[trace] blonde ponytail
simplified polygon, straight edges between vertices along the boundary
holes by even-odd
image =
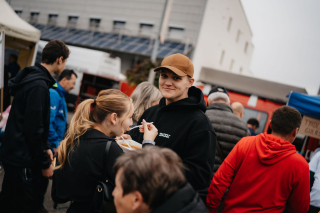
[[[79,137],[85,133],[88,129],[93,127],[94,123],[94,122],[90,121],[90,118],[91,104],[94,103],[94,99],[87,99],[80,103],[70,123],[70,125],[65,138],[60,144],[58,148],[58,157],[60,164],[57,168],[63,167],[65,163],[67,156],[67,151],[72,151],[77,144]]]
[[[92,99],[88,99],[79,104],[73,117],[66,135],[65,139],[61,141],[60,145],[58,148],[58,157],[60,165],[55,168],[58,169],[65,166],[66,161],[69,157],[70,152],[74,150],[77,146],[79,142],[79,137],[83,135],[88,129],[93,128],[96,123],[101,123],[108,115],[112,113],[116,113],[120,118],[128,109],[126,103],[130,103],[131,99],[126,95],[120,91],[115,89],[101,90],[96,100]],[[131,110],[131,105],[130,107],[129,113]]]

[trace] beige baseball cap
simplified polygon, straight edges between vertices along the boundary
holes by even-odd
[[[162,65],[158,67],[153,71],[159,71],[165,68],[170,70],[179,76],[187,76],[193,77],[194,72],[194,68],[193,64],[189,58],[182,54],[178,53],[165,57],[167,58],[164,58],[161,64]]]

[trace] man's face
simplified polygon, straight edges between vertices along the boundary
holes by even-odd
[[[172,103],[177,101],[188,97],[188,89],[192,86],[193,80],[188,78],[190,77],[186,76],[179,76],[173,72],[169,70],[163,70],[160,75],[159,82],[159,88],[162,95],[167,101],[167,104]]]
[[[133,199],[134,201],[133,193],[129,193],[124,196],[123,195],[123,190],[120,179],[122,175],[123,171],[123,168],[120,168],[117,173],[116,175],[115,182],[115,187],[112,194],[114,197],[114,202],[117,212],[118,213],[129,213],[133,212],[134,206],[134,204]]]
[[[77,79],[75,75],[73,74],[72,73],[70,80],[66,79],[68,78],[63,78],[59,83],[68,93],[73,89],[75,88],[76,80]]]

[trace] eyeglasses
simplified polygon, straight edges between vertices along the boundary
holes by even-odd
[[[71,81],[71,78],[70,80],[66,79],[73,84],[75,87],[76,83],[75,81]]]

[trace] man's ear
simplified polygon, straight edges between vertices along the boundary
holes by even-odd
[[[295,138],[297,136],[299,129],[300,128],[295,128],[292,132],[291,134],[293,135],[291,136]]]
[[[133,205],[132,207],[133,211],[140,210],[138,209],[142,210],[142,208],[145,208],[146,207],[146,203],[145,205],[144,202],[142,194],[138,191],[133,191],[135,192],[132,192],[134,196],[133,195],[134,202],[133,200]]]
[[[243,112],[240,113],[240,117],[242,120],[243,116]]]
[[[66,80],[67,80],[66,77],[62,79],[61,79],[59,83],[60,85],[62,83],[63,85]]]
[[[193,79],[195,78],[190,78],[189,80],[188,87],[190,88],[193,84],[195,80]]]
[[[57,59],[58,60],[58,64],[62,64],[63,62],[63,57],[62,56]]]

